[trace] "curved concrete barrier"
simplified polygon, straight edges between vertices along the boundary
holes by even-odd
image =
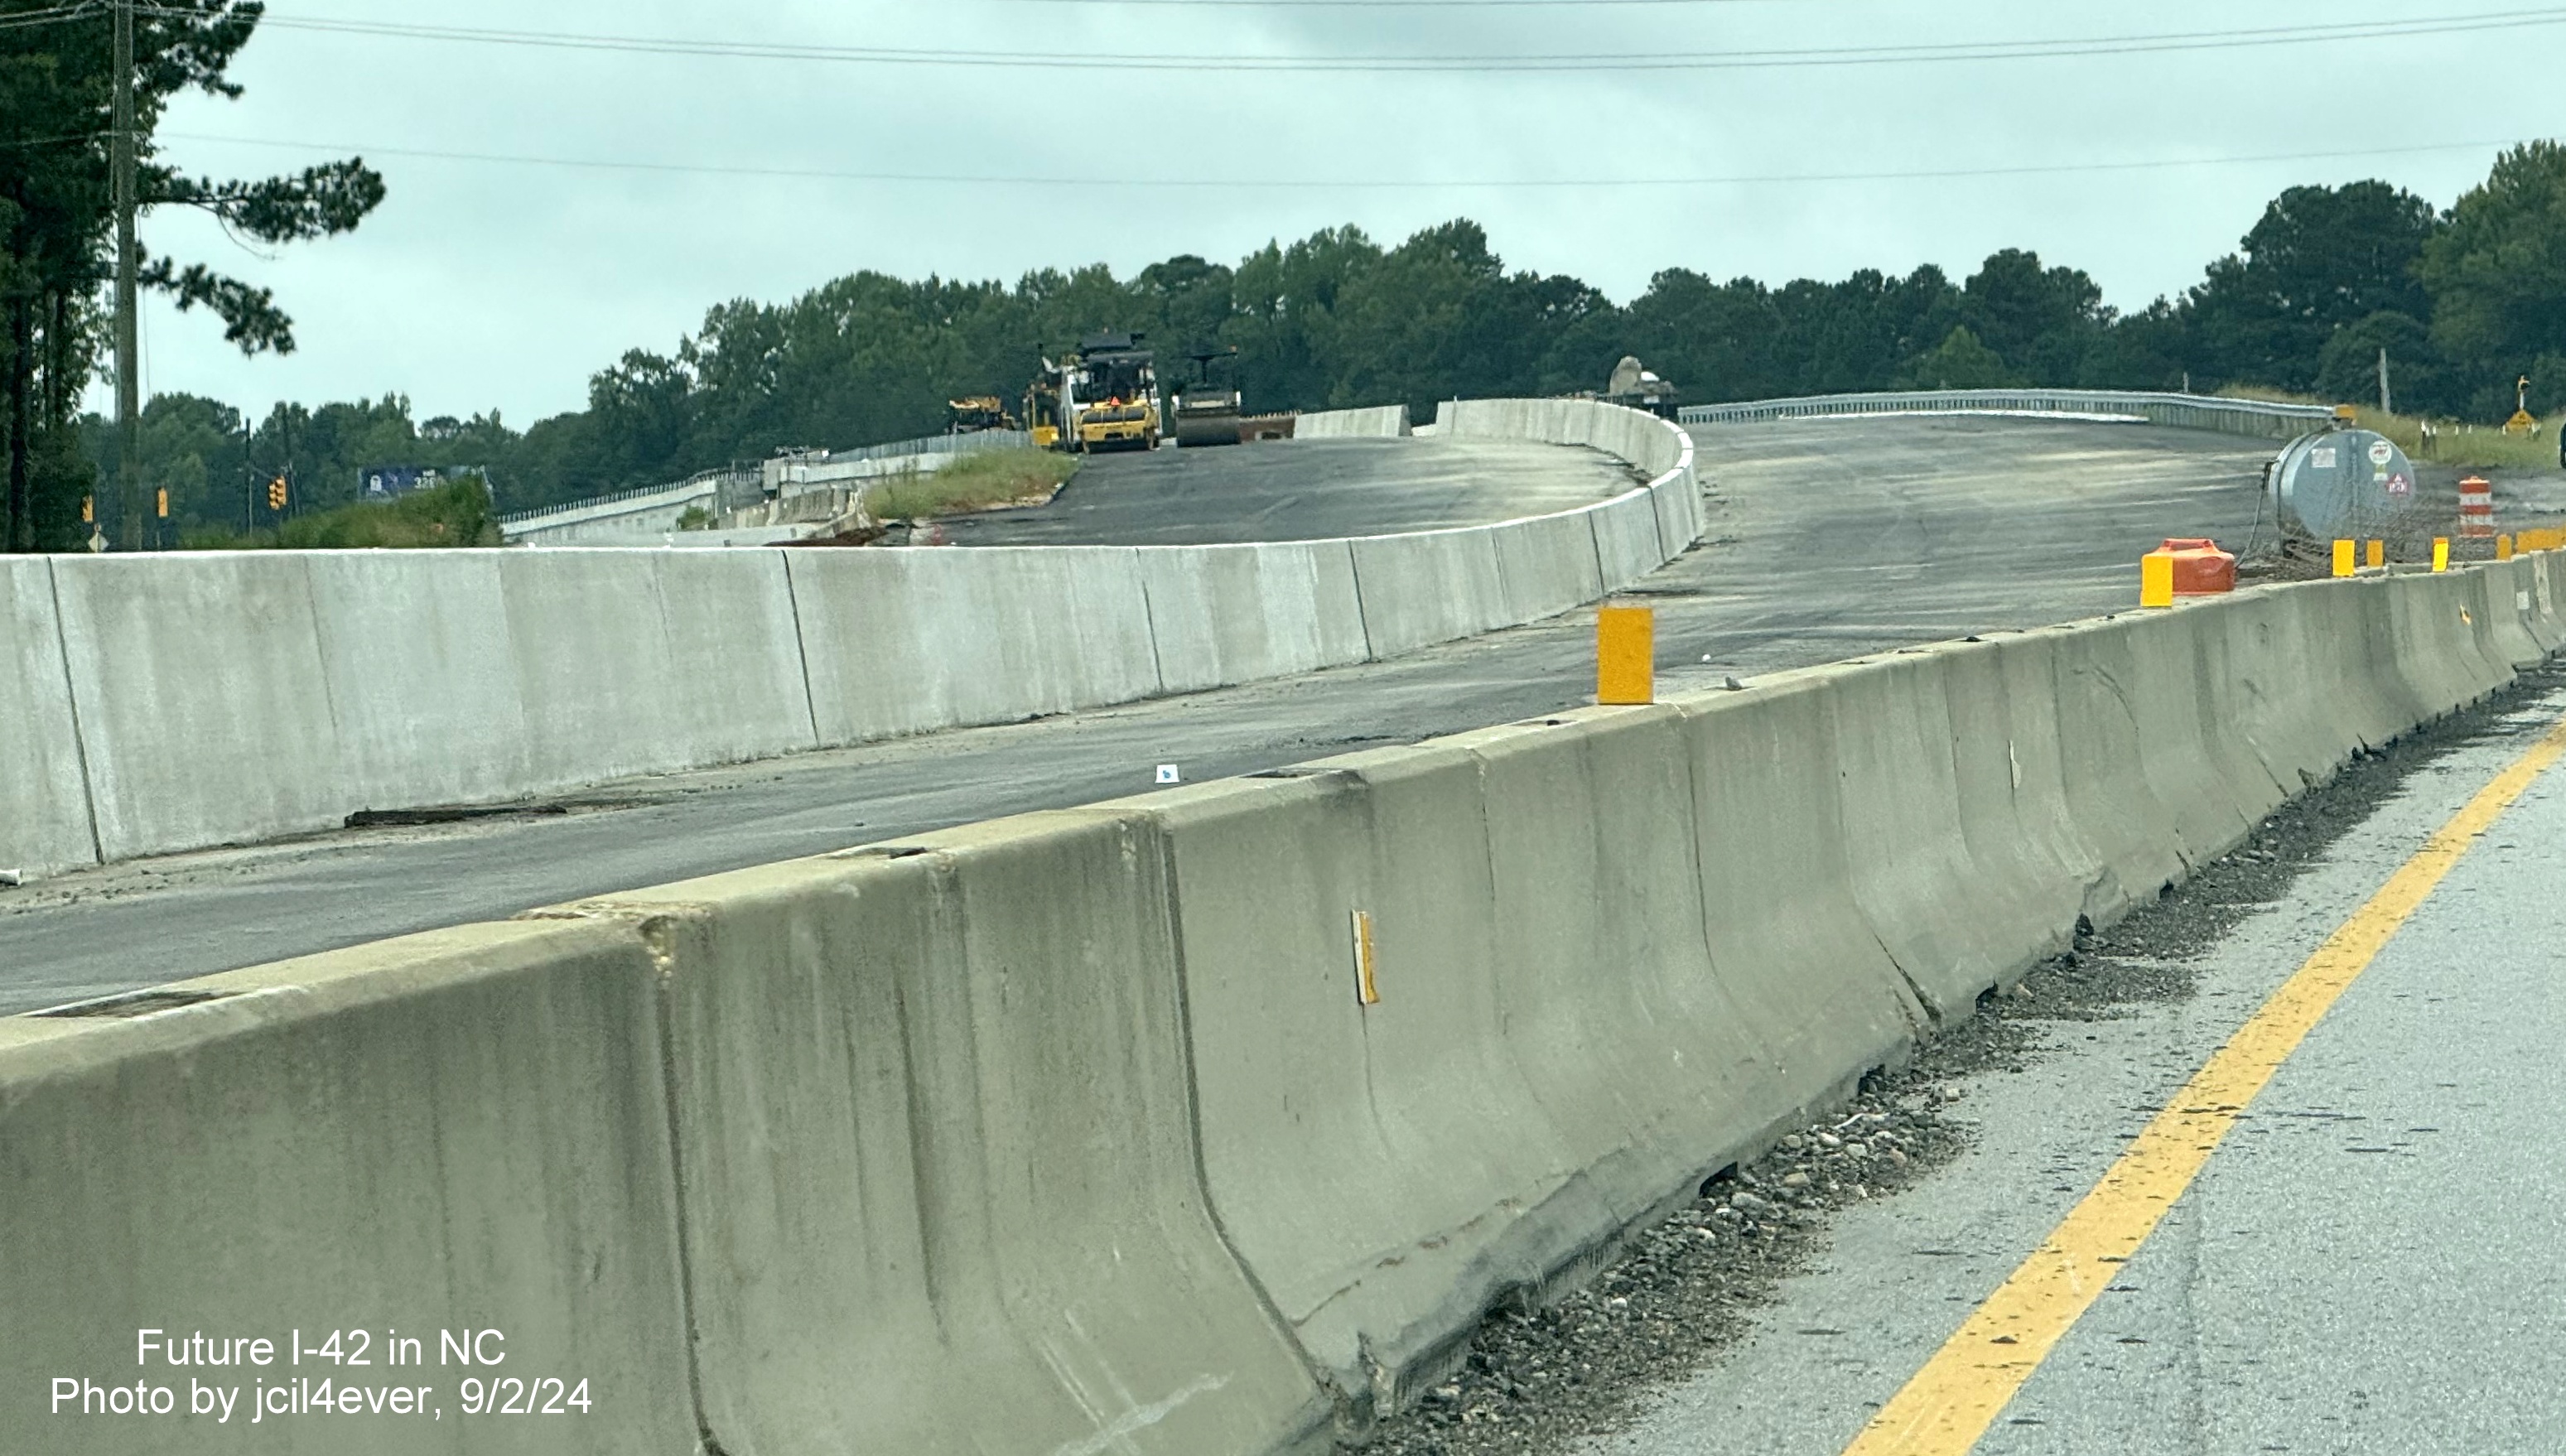
[[[333,828],[354,811],[520,799],[629,775],[717,765],[962,726],[1006,722],[1363,662],[1556,615],[1626,588],[1697,540],[1700,519],[1689,439],[1663,420],[1591,401],[1497,401],[1456,405],[1468,432],[1600,447],[1655,476],[1612,502],[1508,523],[1384,537],[1251,546],[675,552],[644,549],[265,553],[72,558],[14,568],[1,595],[14,692],[61,746],[39,780],[0,770],[1,868],[47,869]]]
[[[2179,608],[1899,652],[1638,708],[1597,708],[1082,810],[1022,817],[174,987],[125,1020],[0,1019],[0,1164],[12,1173],[0,1366],[22,1392],[85,1360],[107,1370],[135,1325],[255,1328],[353,1299],[402,1325],[501,1324],[513,1354],[613,1371],[621,1398],[576,1435],[599,1450],[914,1451],[1311,1453],[1443,1376],[1488,1307],[1573,1282],[1631,1229],[1903,1053],[1924,1030],[2236,843],[2266,811],[2374,745],[2508,681],[2515,650],[2562,631],[2555,561],[2254,590]],[[180,1449],[138,1426],[61,1425],[63,1450]],[[436,1452],[516,1451],[505,1424],[456,1428]]]
[[[1301,413],[1296,417],[1293,438],[1301,439],[1372,437],[1406,437],[1413,433],[1410,408],[1406,403],[1389,406]]]
[[[1351,542],[1331,541],[1196,548],[1139,547],[1136,551],[1162,691],[1184,692],[1296,674],[1369,659],[1374,655],[1364,622]]]
[[[814,718],[822,746],[836,746],[947,727],[1008,721],[1155,696],[1161,691],[1143,585],[1130,548],[1066,547],[892,551],[823,551],[790,555],[789,563]]]

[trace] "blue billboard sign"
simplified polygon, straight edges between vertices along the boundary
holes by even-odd
[[[439,484],[441,476],[439,468],[423,466],[380,466],[363,469],[360,473],[360,500],[372,502],[387,501],[417,490]]]

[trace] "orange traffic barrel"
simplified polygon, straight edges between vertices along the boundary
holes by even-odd
[[[2494,509],[2491,483],[2484,478],[2471,476],[2459,482],[2459,535],[2464,538],[2491,538],[2495,536]]]
[[[2178,597],[2215,595],[2233,592],[2236,584],[2236,557],[2219,550],[2210,539],[2180,538],[2166,540],[2155,556],[2169,559],[2172,567],[2173,594]]]

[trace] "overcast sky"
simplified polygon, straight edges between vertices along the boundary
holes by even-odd
[[[1238,71],[941,67],[561,49],[336,33],[266,25],[235,65],[241,101],[182,100],[162,124],[166,157],[204,174],[261,175],[360,150],[388,178],[389,200],[356,235],[257,255],[187,213],[146,217],[144,245],[269,285],[297,322],[297,355],[243,360],[207,316],[146,310],[144,386],[209,394],[262,414],[270,402],[407,393],[419,417],[499,408],[513,425],[584,404],[588,375],[635,346],[666,352],[718,301],[778,301],[857,270],[1010,281],[1031,268],[1105,262],[1122,275],[1180,252],[1231,262],[1266,241],[1351,222],[1386,243],[1454,215],[1479,219],[1510,267],[1576,274],[1626,301],[1663,267],[1775,280],[1939,263],[1959,277],[2004,245],[2088,269],[2125,309],[2190,284],[2285,184],[2383,176],[2445,205],[2487,169],[2495,140],[2566,133],[2565,27],[2029,60],[1566,74],[1243,74]],[[684,0],[271,1],[271,16],[688,40],[1045,55],[1563,57],[1741,53],[2331,26],[2484,14],[2487,0],[1995,4],[1992,0],[1716,0],[1475,5],[1114,4],[1067,0],[767,0],[753,7]],[[2098,172],[1818,180],[1812,176],[2174,161],[2183,164]],[[1069,180],[921,182],[743,174],[740,169]],[[703,168],[640,170],[403,155],[404,150]],[[1319,185],[1219,188],[1128,185],[1235,174]],[[1671,178],[1685,185],[1557,187],[1529,183]]]

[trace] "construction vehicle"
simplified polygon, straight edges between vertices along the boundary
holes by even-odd
[[[1634,357],[1625,357],[1615,367],[1603,398],[1607,401],[1671,419],[1676,417],[1679,394],[1675,386],[1645,366]]]
[[[1070,448],[1064,441],[1062,422],[1063,370],[1046,358],[1042,364],[1042,371],[1029,386],[1024,401],[1024,423],[1034,447],[1047,450],[1058,450]]]
[[[1145,335],[1102,333],[1083,340],[1078,351],[1059,366],[1059,447],[1084,453],[1112,450],[1152,450],[1158,444],[1163,418],[1154,357],[1143,345]]]
[[[1195,364],[1196,377],[1181,394],[1173,410],[1175,436],[1179,446],[1187,449],[1241,444],[1242,440],[1241,394],[1236,383],[1235,366],[1238,351],[1234,349],[1194,353],[1187,356]],[[1213,364],[1227,362],[1226,381],[1215,381]]]
[[[995,396],[972,396],[948,401],[947,434],[965,434],[1018,429],[1018,421],[1008,413],[1002,400]]]

